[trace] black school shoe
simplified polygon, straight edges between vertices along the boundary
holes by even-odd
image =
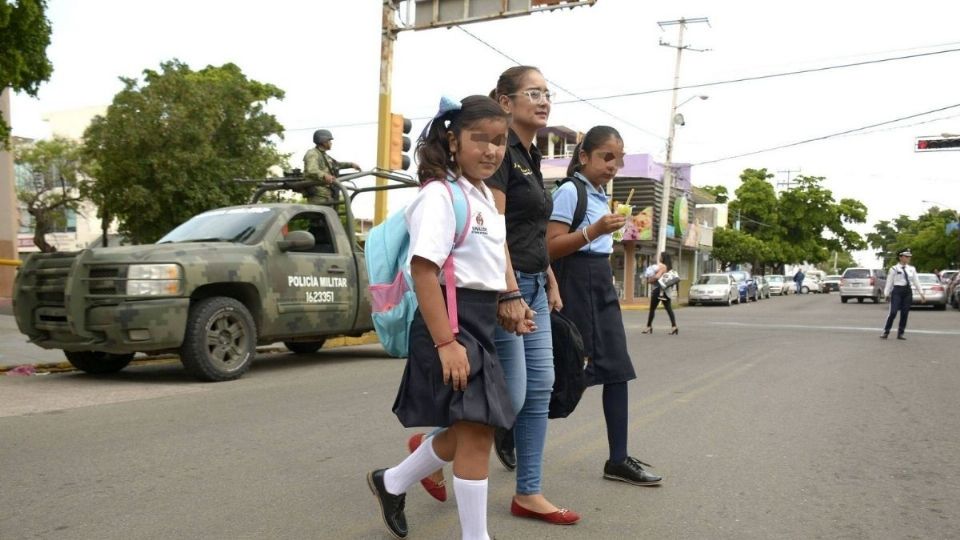
[[[367,484],[380,505],[383,522],[394,537],[398,539],[403,539],[407,537],[408,533],[407,523],[404,512],[405,502],[405,494],[397,495],[390,494],[384,487],[384,473],[386,469],[378,469],[367,474]]]
[[[495,453],[498,459],[505,468],[509,471],[515,471],[517,464],[515,451],[514,434],[512,429],[509,430],[501,428],[495,428],[494,441]]]
[[[652,474],[643,469],[642,465],[651,466],[632,457],[628,457],[620,463],[614,463],[608,460],[605,464],[603,477],[606,479],[620,481],[631,484],[641,486],[650,486],[660,484],[662,477]]]

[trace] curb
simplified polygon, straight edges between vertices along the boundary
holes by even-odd
[[[36,373],[60,373],[78,371],[68,362],[44,363],[32,364],[28,362],[23,364],[7,366],[0,366],[0,376],[21,366],[32,366]],[[351,346],[380,343],[375,332],[369,332],[358,337],[351,337],[343,336],[330,339],[324,344],[323,349],[330,349]],[[179,356],[175,354],[162,354],[135,359],[129,364],[133,366],[170,364],[179,362]],[[270,345],[256,348],[258,354],[287,352],[286,347]]]

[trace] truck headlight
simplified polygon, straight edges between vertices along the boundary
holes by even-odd
[[[140,264],[128,266],[126,292],[127,296],[175,296],[182,293],[182,268],[177,264]]]

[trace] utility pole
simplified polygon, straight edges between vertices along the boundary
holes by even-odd
[[[378,115],[377,140],[377,167],[387,171],[390,167],[390,154],[389,150],[391,118],[391,97],[393,53],[394,43],[397,37],[396,22],[396,6],[394,0],[383,0],[382,13],[381,58]],[[375,192],[374,217],[374,224],[380,224],[387,216],[387,198],[385,190],[379,190]],[[377,178],[376,183],[379,187],[387,184],[387,179]]]
[[[801,169],[789,169],[785,170],[780,170],[776,172],[779,174],[786,174],[786,181],[777,181],[776,185],[777,191],[787,190],[791,189],[793,184],[792,179],[792,174],[801,172]]]
[[[666,148],[666,161],[664,166],[662,192],[662,197],[660,206],[657,248],[657,257],[666,250],[666,234],[670,203],[670,194],[673,180],[672,159],[673,145],[676,128],[676,118],[680,70],[682,52],[686,49],[703,52],[703,50],[693,49],[688,45],[684,45],[684,31],[687,24],[709,23],[708,18],[682,18],[677,20],[657,22],[662,29],[668,26],[678,26],[678,43],[674,45],[661,40],[659,45],[676,48],[676,57],[671,109],[669,123],[669,133]]]
[[[12,153],[4,149],[3,145],[4,141],[0,141],[0,298],[12,298],[13,282],[16,271],[14,264],[18,258],[18,245],[17,236],[19,225],[17,217],[18,213]],[[10,111],[10,88],[0,89],[0,114],[8,126],[12,126]]]

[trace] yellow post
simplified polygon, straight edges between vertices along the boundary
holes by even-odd
[[[395,15],[396,7],[393,0],[383,0],[381,55],[377,142],[377,167],[386,170],[390,169],[390,143],[392,66],[393,48],[396,37],[395,24]],[[380,224],[387,216],[387,191],[382,191],[375,192],[374,224]],[[379,178],[376,181],[378,186],[386,185],[387,180]]]

